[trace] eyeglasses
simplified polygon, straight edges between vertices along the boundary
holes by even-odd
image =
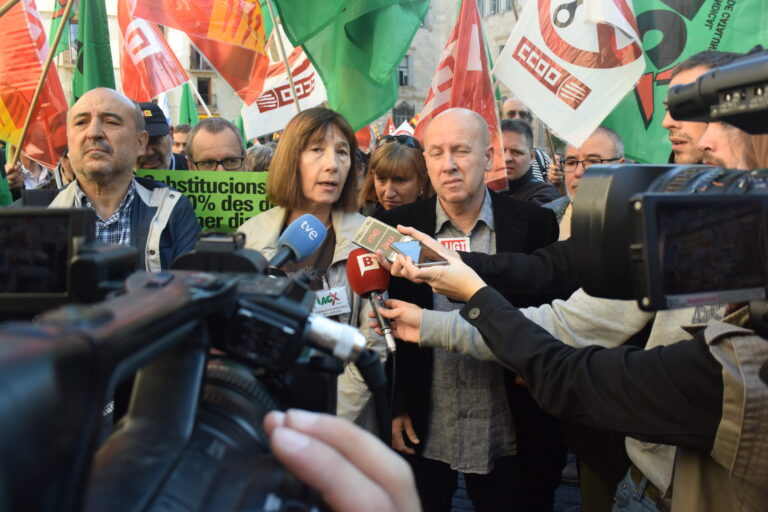
[[[197,170],[213,171],[216,170],[219,164],[226,170],[237,170],[241,168],[244,158],[241,157],[237,158],[228,158],[221,160],[208,160],[194,161],[193,163]]]
[[[563,168],[563,172],[574,172],[578,167],[580,163],[585,170],[594,165],[604,164],[608,162],[612,162],[620,160],[622,158],[617,157],[615,158],[605,159],[601,159],[593,158],[582,160],[565,160]]]
[[[411,148],[423,149],[418,140],[413,137],[409,135],[384,135],[380,140],[377,147],[384,145],[391,142],[396,142]]]
[[[514,118],[519,118],[529,120],[531,120],[532,116],[531,113],[525,110],[507,110],[506,113],[506,117],[511,119]]]

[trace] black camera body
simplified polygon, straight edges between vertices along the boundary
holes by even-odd
[[[312,361],[326,361],[317,350],[334,355],[331,359],[363,365],[385,383],[383,368],[356,329],[310,313],[315,298],[301,275],[295,278],[264,275],[266,261],[257,253],[243,249],[241,237],[202,237],[196,252],[179,259],[179,266],[206,264],[222,271],[231,266],[239,272],[207,272],[199,270],[176,270],[154,274],[137,271],[125,281],[122,293],[92,305],[67,305],[40,315],[35,323],[8,323],[0,325],[0,386],[9,391],[0,397],[4,421],[0,435],[0,510],[317,510],[322,501],[282,468],[271,455],[262,422],[268,411],[306,405],[301,400],[314,393],[294,372],[295,368],[330,373],[335,411],[335,379],[343,365],[314,367]],[[105,421],[116,386],[136,373],[128,409],[113,429]],[[80,215],[72,212],[56,218],[63,224]],[[65,305],[72,297],[63,294],[60,298]]]
[[[95,242],[95,211],[84,208],[70,209],[36,208],[7,209],[0,209],[0,319],[16,319],[31,316],[66,303],[77,302],[94,302],[104,299],[110,291],[121,288],[128,275],[136,269],[137,250],[121,246],[109,246]]]
[[[595,296],[618,299],[636,299],[642,309],[653,310],[715,304],[765,301],[768,285],[768,170],[726,170],[718,167],[683,165],[601,165],[592,167],[582,177],[572,219],[572,239],[575,267],[585,291]],[[751,134],[768,133],[765,114],[768,110],[768,51],[757,51],[735,60],[732,64],[711,70],[692,83],[671,88],[668,97],[669,113],[677,120],[707,122],[724,121]]]
[[[636,299],[643,310],[655,310],[765,299],[768,283],[768,170],[732,171],[706,166],[658,166],[614,165],[591,168],[580,181],[578,200],[575,204],[572,227],[575,265],[585,291],[596,296],[619,299]]]

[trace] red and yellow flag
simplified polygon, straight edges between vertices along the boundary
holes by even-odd
[[[141,18],[180,30],[191,36],[213,40],[232,45],[240,46],[246,49],[265,54],[265,41],[264,20],[259,0],[137,0],[133,13],[134,17]]]
[[[213,67],[234,90],[247,106],[254,103],[262,93],[267,72],[270,62],[269,58],[258,52],[235,45],[214,40],[190,35],[190,39],[199,52],[203,54]]]
[[[175,55],[169,47],[163,35],[155,24],[139,18],[132,18],[130,14],[135,0],[118,0],[118,22],[120,30],[121,50],[120,56],[122,89],[124,94],[135,101],[147,102],[156,96],[175,88],[190,80],[189,77]]]
[[[19,144],[23,125],[31,104],[32,97],[42,73],[43,64],[50,51],[41,19],[33,0],[22,0],[0,18],[0,31],[4,39],[0,49],[0,139],[8,141],[15,146]],[[50,168],[54,167],[67,145],[66,132],[66,114],[68,106],[56,69],[52,66],[47,76],[22,149],[29,157]]]

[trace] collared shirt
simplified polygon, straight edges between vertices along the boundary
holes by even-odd
[[[435,350],[431,392],[431,406],[428,435],[423,454],[427,458],[447,463],[455,470],[471,473],[486,474],[492,470],[495,461],[500,457],[517,453],[512,416],[508,406],[503,368],[495,362],[480,361],[468,356],[464,356],[442,350]],[[495,227],[490,195],[486,190],[484,200],[478,220],[469,233],[471,250],[495,254]],[[436,207],[436,238],[468,236],[450,220],[438,201]],[[433,306],[436,311],[449,311],[460,308],[461,304],[450,302],[445,296],[434,294]]]
[[[135,181],[132,180],[129,188],[119,206],[111,216],[105,220],[97,213],[96,217],[96,240],[106,244],[130,246],[131,242],[130,216],[135,194]],[[84,193],[77,182],[75,182],[75,190],[77,197],[77,203],[84,207],[95,209],[92,202]]]
[[[22,166],[21,171],[24,183],[24,189],[28,190],[32,189],[36,189],[48,183],[52,176],[50,171],[43,167],[36,178],[29,170]]]

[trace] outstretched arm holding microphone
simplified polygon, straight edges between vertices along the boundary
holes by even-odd
[[[436,246],[437,242],[414,230],[401,229],[431,248],[440,251],[449,264],[437,267],[417,268],[410,259],[398,255],[391,267],[391,275],[429,284],[437,292],[467,303],[460,310],[461,317],[480,332],[485,343],[463,344],[452,349],[484,359],[493,357],[525,379],[534,398],[548,413],[597,427],[621,432],[643,440],[686,446],[711,451],[722,414],[723,379],[720,365],[710,353],[702,335],[690,340],[645,351],[637,347],[625,346],[608,349],[596,346],[578,349],[563,344],[537,325],[527,319],[498,292],[489,286],[455,254]],[[430,313],[407,302],[388,300],[380,313],[389,320],[395,337],[405,341],[419,343],[421,324]],[[666,397],[661,404],[658,396]]]

